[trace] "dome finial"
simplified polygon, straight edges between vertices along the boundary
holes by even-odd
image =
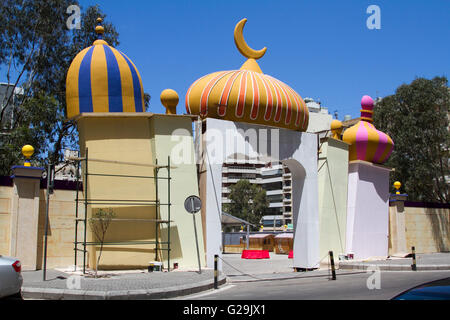
[[[102,39],[104,32],[105,31],[103,26],[101,24],[103,21],[104,20],[100,17],[98,17],[96,21],[97,21],[97,25],[95,29],[95,31],[97,34],[99,39]]]
[[[374,102],[373,100],[370,96],[366,95],[365,95],[362,97],[361,104],[362,109],[360,110],[361,112],[361,120],[366,121],[372,123],[373,121],[373,117],[372,119],[373,113]]]
[[[100,16],[96,19],[97,23],[97,27],[96,25],[95,32],[97,33],[98,37],[98,39],[92,44],[97,45],[101,44],[105,45],[109,45],[108,44],[107,42],[103,40],[103,35],[105,32],[105,30],[103,26],[102,25],[103,20]]]
[[[31,157],[34,153],[34,148],[30,145],[24,145],[22,149],[22,153],[26,159],[25,163],[24,164],[25,167],[31,167],[30,159]]]
[[[163,90],[160,96],[161,101],[164,106],[166,109],[166,114],[176,114],[176,108],[178,104],[179,100],[179,97],[175,90],[170,89],[166,89],[164,90]]]
[[[267,48],[265,46],[263,49],[259,50],[255,50],[249,47],[247,43],[245,41],[243,34],[243,29],[247,21],[246,17],[240,21],[238,23],[235,28],[234,33],[234,39],[236,46],[241,54],[247,58],[250,59],[260,59],[266,52]]]
[[[341,140],[341,135],[343,130],[343,126],[341,121],[334,119],[331,123],[331,128],[332,136],[334,139]]]
[[[402,184],[400,183],[402,182],[396,181],[395,181],[393,185],[396,190],[397,190],[396,193],[397,195],[400,194],[399,188],[400,189]]]

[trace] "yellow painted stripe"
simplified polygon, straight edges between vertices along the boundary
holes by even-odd
[[[80,66],[82,61],[90,47],[88,47],[80,52],[74,59],[68,71],[66,81],[66,91],[67,117],[70,118],[75,116],[80,113],[79,99],[78,92],[78,83]]]
[[[131,63],[135,70],[139,80],[141,91],[141,97],[140,97],[142,102],[142,106],[143,110],[135,110],[135,112],[144,111],[145,111],[144,97],[144,93],[142,79],[138,69],[132,60],[127,57]]]
[[[112,52],[116,58],[119,67],[120,73],[123,104],[123,112],[135,112],[135,106],[134,95],[132,74],[128,64],[125,59],[120,53],[120,52],[115,49],[111,47]]]
[[[139,72],[137,68],[136,67],[136,72],[138,76],[141,89],[141,93],[142,107],[143,110],[141,111],[145,112],[145,108],[144,93],[143,84],[142,79]],[[136,110],[136,112],[138,111],[140,110]]]
[[[369,122],[362,121],[366,129],[368,135],[367,139],[368,139],[366,150],[366,158],[364,158],[368,161],[373,161],[378,145],[379,141],[379,137],[378,133],[371,124],[367,123]]]
[[[384,151],[379,160],[380,163],[384,163],[386,161],[391,150],[392,147],[393,149],[393,143],[392,139],[388,136],[387,135],[388,141],[388,142],[386,146]]]
[[[93,108],[93,112],[109,112],[108,84],[108,80],[106,57],[104,51],[103,45],[96,45],[93,52],[91,66],[91,84],[92,92]]]
[[[360,120],[356,125],[349,128],[345,131],[344,136],[344,141],[345,141],[352,144],[349,147],[349,159],[350,161],[355,160],[357,160],[356,140],[356,136],[359,128],[362,124]]]

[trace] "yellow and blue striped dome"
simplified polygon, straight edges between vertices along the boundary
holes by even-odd
[[[74,59],[68,71],[66,82],[66,91],[67,117],[72,118],[82,113],[93,112],[97,113],[114,112],[144,112],[144,94],[142,82],[140,75],[136,67],[133,63],[126,55],[112,47],[105,40],[96,40],[92,46],[81,51]]]

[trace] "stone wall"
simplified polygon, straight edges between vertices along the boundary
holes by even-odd
[[[74,252],[75,212],[75,201],[76,193],[74,188],[66,187],[62,189],[55,189],[54,193],[50,196],[49,221],[48,236],[47,267],[51,268],[56,267],[66,267],[74,264]],[[12,206],[14,194],[14,188],[7,183],[0,184],[0,255],[12,255],[11,251],[11,228]],[[37,269],[41,269],[43,265],[46,204],[46,189],[42,188],[45,182],[41,184],[41,189],[39,193],[39,211],[37,255]],[[82,239],[82,228],[79,228],[79,239]],[[81,258],[83,254],[79,253],[78,265],[82,262]],[[84,209],[80,207],[80,214]],[[82,197],[81,191],[79,196]]]
[[[450,252],[450,206],[437,204],[423,203],[417,203],[405,201],[407,195],[393,195],[391,199],[389,211],[390,216],[389,253],[391,255],[410,253],[413,246],[415,247],[416,253],[425,253],[446,252]]]
[[[443,208],[421,207],[413,206],[406,201],[405,206],[406,244],[408,249],[415,245],[416,253],[449,252],[450,250],[450,221],[449,217],[450,213],[450,208]]]
[[[12,205],[12,196],[13,192],[12,181],[10,186],[9,183],[3,183],[4,185],[0,185],[0,255],[8,255],[10,247],[10,224]]]

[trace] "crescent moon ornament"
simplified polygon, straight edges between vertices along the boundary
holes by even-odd
[[[263,57],[266,52],[267,48],[265,46],[263,49],[259,50],[255,50],[249,47],[244,38],[243,34],[243,30],[247,20],[248,19],[244,18],[236,25],[234,32],[234,39],[236,46],[241,54],[246,57],[250,59],[258,59],[262,57]]]

